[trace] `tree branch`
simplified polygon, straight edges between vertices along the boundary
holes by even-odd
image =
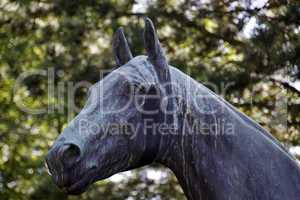
[[[281,79],[278,79],[271,77],[269,80],[275,83],[279,83],[284,87],[287,89],[292,90],[294,92],[298,93],[300,96],[300,90],[293,85],[289,81]]]

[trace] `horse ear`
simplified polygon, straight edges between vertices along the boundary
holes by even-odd
[[[145,22],[144,39],[145,47],[147,52],[148,58],[150,61],[154,66],[159,74],[161,74],[161,72],[167,71],[168,67],[167,59],[166,58],[163,50],[157,36],[156,31],[152,22],[149,18],[145,18]]]
[[[113,39],[113,48],[116,62],[118,66],[124,65],[126,63],[130,60],[133,58],[131,57],[133,57],[126,39],[122,27],[120,27],[116,32]]]

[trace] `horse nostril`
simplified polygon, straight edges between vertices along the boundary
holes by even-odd
[[[61,158],[63,163],[65,164],[69,167],[73,166],[74,164],[78,162],[81,154],[80,148],[75,144],[71,143],[67,144],[64,144],[61,150]]]

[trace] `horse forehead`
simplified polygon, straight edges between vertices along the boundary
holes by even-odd
[[[109,74],[103,79],[97,83],[90,87],[90,90],[97,90],[104,87],[105,88],[109,89],[117,85],[121,85],[126,81],[134,83],[154,82],[158,79],[157,78],[154,73],[152,68],[152,64],[148,61],[146,56],[137,56],[124,65],[116,69]]]
[[[146,56],[138,56],[132,59],[127,63],[116,70],[116,73],[118,73],[126,79],[130,81],[137,82],[155,82],[155,81],[157,78],[154,71],[153,72],[153,67],[151,63],[148,60]]]

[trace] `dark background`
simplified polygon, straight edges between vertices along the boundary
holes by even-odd
[[[38,200],[43,199],[109,199],[185,199],[176,179],[170,171],[158,165],[133,171],[95,184],[84,194],[78,197],[68,197],[57,189],[46,172],[44,165],[44,156],[54,140],[67,123],[70,107],[66,102],[70,100],[66,89],[59,98],[57,94],[49,100],[47,78],[43,76],[29,76],[17,91],[13,90],[17,79],[22,73],[34,70],[45,70],[50,69],[55,72],[64,72],[63,76],[55,75],[55,93],[59,84],[75,83],[84,80],[94,83],[98,81],[100,70],[114,67],[111,41],[114,31],[121,25],[124,29],[134,55],[145,54],[142,37],[144,16],[150,17],[158,30],[159,37],[169,59],[170,64],[179,68],[197,80],[205,84],[241,110],[267,129],[297,156],[300,140],[300,79],[300,6],[297,1],[277,0],[272,1],[228,0],[202,0],[198,1],[186,0],[129,1],[121,0],[74,0],[70,1],[54,0],[31,1],[27,0],[12,1],[0,0],[0,187],[0,199]],[[20,101],[25,102],[27,107],[33,108],[52,107],[49,112],[37,115],[22,111],[18,105]],[[82,88],[76,91],[76,106],[82,106],[85,100],[86,91]],[[229,86],[224,95],[222,91],[225,85]]]

